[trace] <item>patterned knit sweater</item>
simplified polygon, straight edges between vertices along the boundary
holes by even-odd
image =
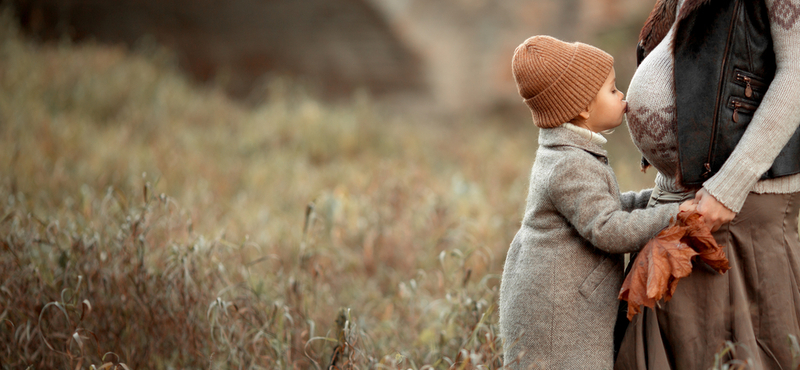
[[[800,174],[759,181],[760,176],[770,168],[774,160],[800,124],[800,0],[766,0],[769,15],[777,66],[775,77],[739,144],[719,171],[704,183],[703,187],[729,209],[739,213],[749,192],[764,193],[790,193],[800,191]],[[677,192],[685,190],[676,182],[679,169],[676,129],[674,67],[674,58],[671,47],[675,25],[641,63],[631,80],[628,93],[629,110],[627,120],[633,141],[648,161],[658,170],[656,185],[665,190]],[[677,9],[679,15],[683,7],[684,1],[680,0]]]

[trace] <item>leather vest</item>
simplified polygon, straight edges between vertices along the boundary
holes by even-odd
[[[764,0],[687,0],[690,9],[678,19],[673,46],[675,61],[675,86],[678,148],[680,167],[679,183],[688,188],[699,187],[722,167],[740,140],[771,83],[776,71],[775,57],[769,24],[768,11]],[[798,129],[761,179],[772,178],[800,173],[800,129]],[[637,53],[639,63],[664,36],[652,33],[663,33],[663,27],[654,29],[651,24],[649,31],[643,30]],[[800,120],[797,116],[783,119]]]

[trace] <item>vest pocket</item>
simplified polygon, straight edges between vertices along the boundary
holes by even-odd
[[[735,84],[745,87],[744,96],[747,98],[752,98],[755,94],[757,98],[762,96],[768,86],[762,77],[738,68],[734,69]]]
[[[760,103],[755,101],[737,97],[731,97],[729,102],[728,107],[733,110],[732,117],[732,122],[739,123],[739,115],[742,114],[750,116],[754,113]]]

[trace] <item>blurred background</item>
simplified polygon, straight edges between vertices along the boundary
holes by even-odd
[[[66,38],[77,42],[88,41],[132,47],[141,42],[154,42],[175,52],[181,67],[198,81],[220,83],[231,95],[241,99],[258,98],[264,83],[275,76],[288,76],[311,87],[326,100],[348,97],[357,89],[364,88],[375,96],[433,105],[427,108],[448,112],[484,113],[522,110],[510,72],[510,59],[515,47],[528,37],[537,34],[549,34],[568,41],[581,41],[596,45],[615,55],[621,88],[625,88],[633,70],[636,36],[652,4],[634,0],[320,0],[114,0],[3,0],[15,7],[22,29],[35,40],[51,42]]]
[[[497,326],[498,289],[506,252],[522,219],[538,133],[516,90],[509,67],[514,48],[528,37],[540,33],[596,45],[615,56],[618,87],[625,91],[634,69],[636,37],[653,1],[607,0],[0,0],[0,368],[145,369],[207,368],[274,369],[501,369],[504,343]],[[605,146],[623,191],[652,187],[654,172],[639,172],[639,155],[624,127],[619,127]]]

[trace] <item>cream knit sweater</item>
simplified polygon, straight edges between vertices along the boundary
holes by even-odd
[[[777,66],[775,77],[739,144],[721,169],[702,185],[726,207],[736,212],[740,211],[749,192],[764,193],[790,193],[800,191],[800,174],[759,181],[760,176],[767,171],[776,157],[800,124],[800,0],[767,0]],[[679,167],[677,147],[675,106],[674,61],[671,45],[675,25],[672,29],[641,63],[631,81],[628,92],[629,111],[627,117],[632,139],[643,155],[658,171],[656,184],[666,191],[683,191],[676,181]],[[680,0],[677,9],[681,11],[684,1]]]

